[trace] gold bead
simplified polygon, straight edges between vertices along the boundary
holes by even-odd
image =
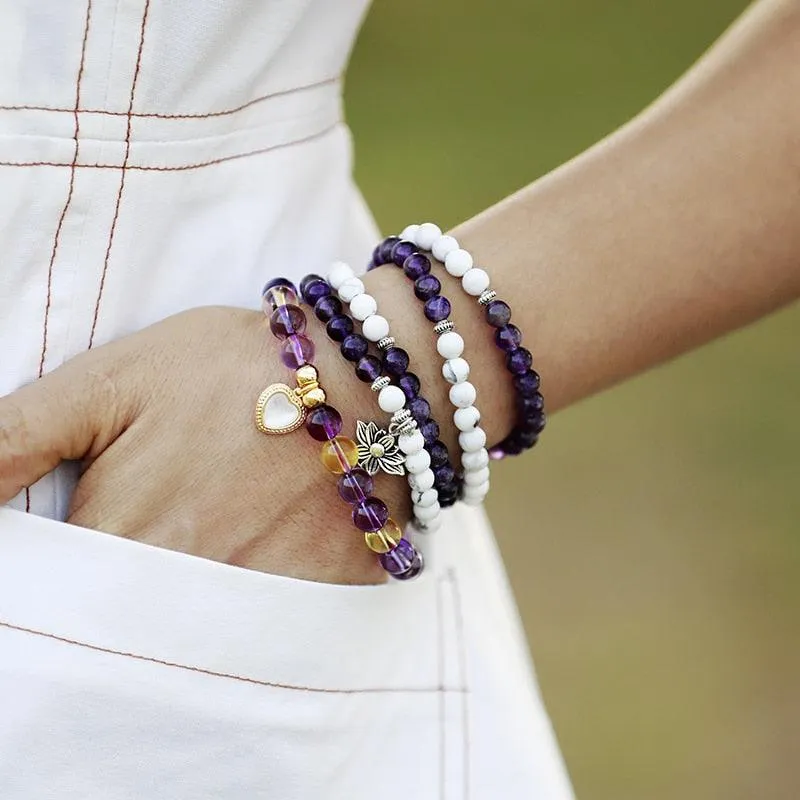
[[[308,384],[317,382],[318,378],[317,370],[312,365],[303,365],[296,370],[295,376],[298,386],[301,387]]]
[[[313,408],[326,402],[326,396],[324,391],[322,388],[318,387],[308,391],[302,395],[302,403],[307,408]]]
[[[345,437],[335,437],[335,438],[323,444],[320,457],[323,464],[330,472],[337,475],[342,474],[349,468],[355,467],[358,462],[358,449],[356,443],[350,439]]]
[[[383,527],[378,531],[365,533],[365,541],[369,549],[380,554],[386,553],[395,548],[402,538],[402,531],[399,526],[393,519],[389,518]]]

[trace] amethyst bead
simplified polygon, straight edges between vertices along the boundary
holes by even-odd
[[[334,407],[324,404],[312,408],[308,413],[306,420],[306,427],[309,434],[312,438],[318,441],[328,441],[338,436],[342,429],[343,423],[341,415]]]
[[[431,272],[431,262],[427,257],[419,253],[414,253],[407,258],[403,264],[403,270],[407,277],[412,280],[416,280]]]
[[[500,328],[508,324],[511,318],[511,310],[507,303],[501,300],[492,300],[486,307],[486,319],[489,324],[496,328]]]
[[[321,298],[332,295],[332,288],[328,282],[322,278],[318,277],[306,283],[305,288],[301,288],[302,294],[305,302],[313,307]]]
[[[281,358],[284,365],[291,369],[296,369],[313,361],[315,350],[312,340],[303,335],[289,335],[281,348]]]
[[[430,467],[434,469],[448,464],[449,460],[449,453],[445,444],[438,440],[427,448],[431,461]]]
[[[546,427],[546,416],[543,412],[536,414],[534,414],[522,420],[517,427],[518,430],[525,432],[540,433]]]
[[[397,382],[399,386],[404,393],[407,399],[410,400],[417,396],[420,390],[420,380],[414,373],[406,372],[404,375],[400,376]]]
[[[268,315],[275,309],[281,305],[288,304],[296,304],[298,301],[298,293],[296,288],[291,282],[284,278],[277,278],[268,282],[265,286],[262,292],[262,306],[264,313]]]
[[[400,242],[400,238],[396,236],[386,237],[386,239],[378,245],[374,255],[378,257],[374,259],[377,264],[385,264],[391,261],[392,254],[392,250],[397,243]]]
[[[441,283],[434,275],[425,275],[415,281],[414,286],[414,292],[416,297],[421,300],[426,301],[438,295],[441,290]]]
[[[528,449],[534,446],[538,442],[539,436],[539,432],[533,431],[516,430],[512,435],[514,437],[514,441],[520,445],[524,449]]]
[[[448,299],[441,295],[436,295],[425,302],[424,307],[424,312],[427,319],[432,322],[438,322],[447,319],[451,312],[451,305]]]
[[[308,302],[306,299],[306,289],[310,283],[319,280],[325,280],[319,274],[312,273],[305,276],[301,281],[299,285],[300,294],[306,302]]]
[[[388,552],[379,556],[380,563],[387,572],[395,576],[399,575],[408,571],[412,566],[417,555],[416,550],[406,538],[400,540],[395,548]]]
[[[406,373],[410,362],[409,355],[404,349],[397,347],[388,347],[383,354],[383,368],[386,373],[394,377],[399,377]]]
[[[424,561],[421,553],[417,552],[410,567],[405,572],[394,574],[393,577],[398,580],[405,581],[414,579],[424,570]]]
[[[382,373],[382,364],[380,358],[369,354],[362,357],[357,363],[355,369],[355,373],[358,379],[366,383],[373,383]]]
[[[385,503],[377,497],[368,497],[354,506],[352,513],[353,523],[360,530],[366,532],[376,531],[383,527],[389,517],[389,512]]]
[[[340,300],[336,297],[332,295],[328,295],[319,299],[314,306],[314,313],[319,320],[325,323],[329,322],[333,317],[342,314],[343,306]]]
[[[352,318],[345,314],[337,314],[329,320],[326,326],[326,330],[329,337],[333,340],[338,342],[342,342],[353,332],[354,326]]]
[[[268,290],[279,286],[285,287],[291,290],[296,296],[298,293],[297,289],[293,282],[286,278],[282,277],[277,277],[267,282],[262,291],[262,295],[267,293]]]
[[[421,423],[418,422],[420,432],[421,432],[425,441],[426,445],[433,445],[439,438],[440,431],[438,423],[434,419],[429,419]]]
[[[270,328],[272,332],[278,339],[283,340],[289,336],[295,334],[300,334],[304,332],[306,328],[306,317],[301,308],[292,304],[287,305],[280,305],[274,310],[270,316]]]
[[[451,465],[447,464],[433,469],[434,475],[435,477],[434,486],[438,489],[452,485],[456,479],[455,471]]]
[[[543,397],[540,393],[536,392],[530,396],[518,396],[516,400],[517,409],[521,417],[528,418],[543,411],[544,407],[544,401]]]
[[[396,243],[393,247],[391,253],[391,260],[397,267],[403,267],[406,259],[416,252],[416,248],[415,244],[407,240],[403,240]]]
[[[438,500],[441,507],[444,508],[450,507],[458,501],[459,497],[459,490],[457,484],[453,483],[448,486],[444,487],[438,489]]]
[[[350,504],[356,504],[365,501],[372,493],[374,486],[374,481],[367,471],[361,468],[356,467],[341,476],[338,482],[338,490],[341,498],[346,502]]]
[[[515,389],[520,396],[530,396],[537,392],[540,386],[540,377],[538,373],[532,370],[514,376],[513,383]]]
[[[359,334],[351,333],[345,337],[340,346],[341,352],[345,359],[352,362],[357,362],[367,354],[369,349],[369,343],[367,339]]]
[[[495,460],[500,460],[504,458],[506,454],[504,447],[505,441],[490,448],[489,448],[488,452],[490,459]]]
[[[498,328],[495,333],[495,342],[498,347],[505,352],[509,352],[516,349],[520,346],[522,339],[522,333],[514,324],[509,324]]]
[[[507,368],[511,373],[519,375],[528,371],[532,364],[532,354],[526,349],[521,347],[507,354]]]
[[[424,424],[430,417],[431,408],[427,400],[419,396],[418,396],[408,401],[406,408],[410,411],[412,416],[419,426]]]

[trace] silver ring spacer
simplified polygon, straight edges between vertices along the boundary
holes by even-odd
[[[381,339],[377,342],[378,349],[383,351],[395,345],[395,338],[391,336],[388,336]]]
[[[391,379],[386,376],[381,376],[374,381],[371,385],[371,390],[374,392],[379,392],[391,383]]]
[[[434,326],[434,333],[438,335],[455,330],[455,324],[451,320],[447,319],[439,322]]]
[[[487,305],[493,300],[497,297],[497,292],[491,289],[487,289],[482,293],[478,299],[478,303],[483,306]]]
[[[402,424],[411,418],[411,412],[407,408],[403,408],[393,413],[390,421],[396,425]]]

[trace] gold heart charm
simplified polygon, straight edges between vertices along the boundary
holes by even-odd
[[[306,411],[301,400],[292,388],[282,383],[277,383],[269,386],[261,394],[257,402],[255,418],[257,428],[262,432],[268,434],[279,434],[290,433],[303,425],[306,415]]]

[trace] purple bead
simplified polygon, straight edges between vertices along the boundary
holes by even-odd
[[[416,248],[415,244],[407,240],[403,240],[396,243],[393,247],[391,253],[391,260],[397,267],[403,267],[406,259],[416,252]]]
[[[306,420],[306,427],[309,434],[312,438],[318,441],[328,441],[338,436],[342,429],[343,423],[341,415],[334,407],[324,404],[312,408],[308,413]]]
[[[435,478],[434,485],[437,489],[453,484],[456,478],[455,471],[451,465],[447,464],[433,469]]]
[[[354,326],[352,318],[345,314],[337,314],[328,321],[326,328],[328,335],[332,340],[339,342],[343,342],[345,338],[353,332]]]
[[[441,507],[444,508],[450,507],[458,501],[459,497],[459,489],[457,484],[455,483],[448,486],[438,489],[438,501]]]
[[[518,424],[518,429],[525,432],[539,433],[545,428],[547,419],[545,414],[542,412],[525,418]]]
[[[324,280],[321,275],[316,274],[312,273],[305,276],[301,281],[299,285],[300,294],[306,302],[309,302],[305,299],[306,293],[306,289],[309,284],[315,281],[320,280]]]
[[[266,284],[262,292],[262,308],[268,317],[273,310],[282,305],[289,304],[295,304],[299,302],[297,290],[291,282],[284,278],[277,278]]]
[[[385,503],[377,497],[368,497],[353,507],[352,516],[354,525],[361,531],[368,532],[380,530],[386,523],[389,517],[389,512]]]
[[[407,539],[403,538],[398,542],[397,546],[387,553],[379,555],[380,563],[387,572],[395,576],[407,572],[412,566],[417,555],[416,550]]]
[[[291,369],[296,369],[313,361],[315,350],[312,340],[303,335],[290,335],[283,344],[281,350],[281,358],[284,365]]]
[[[434,275],[425,275],[415,281],[414,286],[414,292],[416,297],[421,300],[426,301],[438,295],[441,290],[441,283]]]
[[[431,262],[426,256],[420,253],[414,253],[407,258],[403,264],[403,270],[407,277],[412,280],[416,280],[429,273],[431,269]]]
[[[313,306],[323,297],[331,296],[333,292],[332,288],[328,282],[322,278],[317,278],[308,282],[302,291],[303,297],[306,303]]]
[[[436,442],[439,438],[440,431],[438,423],[434,419],[429,419],[421,423],[418,422],[420,432],[421,432],[425,441],[426,445],[431,445]]]
[[[430,404],[422,397],[418,396],[408,401],[406,407],[411,413],[418,425],[421,425],[429,419],[430,415]]]
[[[400,238],[396,236],[392,236],[386,238],[376,249],[375,254],[378,258],[375,258],[376,263],[381,264],[385,264],[390,262],[393,247],[400,241]]]
[[[538,373],[532,370],[530,370],[522,374],[515,375],[513,379],[513,385],[518,394],[525,396],[530,396],[537,392],[540,386],[540,377]]]
[[[400,376],[397,382],[409,401],[418,395],[420,390],[420,380],[414,373],[406,372],[404,375]]]
[[[340,349],[344,358],[352,362],[357,362],[367,354],[369,349],[369,343],[367,339],[359,334],[352,333],[345,337],[341,344]]]
[[[517,410],[520,416],[526,418],[536,415],[542,412],[544,408],[544,401],[543,396],[537,392],[530,396],[517,396],[516,401]]]
[[[332,319],[333,317],[342,314],[343,306],[340,300],[336,296],[329,295],[319,299],[314,306],[314,313],[319,320],[326,323]]]
[[[344,501],[350,504],[355,504],[365,501],[371,494],[374,487],[374,481],[367,471],[361,468],[356,467],[341,476],[338,482],[338,490],[341,497]]]
[[[441,295],[437,295],[426,301],[424,307],[424,312],[427,319],[432,322],[438,322],[447,319],[451,312],[451,305],[448,299]]]
[[[507,368],[511,373],[519,375],[525,373],[531,368],[532,362],[532,354],[526,349],[521,347],[507,354]]]
[[[449,463],[449,453],[445,444],[442,441],[438,440],[427,448],[431,461],[430,467],[434,469],[445,465]]]
[[[531,449],[538,441],[539,437],[539,433],[534,431],[527,431],[517,430],[512,434],[514,441],[520,445],[524,449]]]
[[[492,300],[486,307],[486,319],[489,324],[496,328],[500,328],[508,324],[511,318],[511,310],[507,303],[501,300]]]
[[[504,448],[505,442],[501,442],[501,443],[489,448],[488,452],[490,459],[495,460],[502,460],[507,455]]]
[[[369,354],[362,357],[356,365],[355,372],[358,379],[366,383],[373,383],[382,373],[382,366],[381,361],[378,357]]]
[[[270,328],[272,332],[278,339],[283,340],[289,336],[295,334],[300,334],[304,332],[306,328],[306,316],[300,307],[295,305],[279,305],[270,316]]]
[[[521,454],[523,450],[523,446],[516,440],[512,434],[505,439],[502,444],[504,456],[515,456]]]
[[[409,355],[404,349],[397,347],[388,347],[383,354],[383,368],[385,372],[394,377],[399,377],[406,373],[410,362]]]
[[[421,553],[417,552],[410,567],[406,571],[392,575],[396,580],[405,581],[414,579],[424,570],[424,561]]]
[[[502,351],[509,352],[516,349],[520,346],[522,339],[522,333],[514,324],[508,324],[497,329],[495,333],[495,343]]]
[[[280,277],[271,280],[266,283],[262,291],[262,295],[267,293],[269,289],[280,286],[286,287],[292,291],[296,295],[298,295],[298,291],[293,282],[286,278]]]

